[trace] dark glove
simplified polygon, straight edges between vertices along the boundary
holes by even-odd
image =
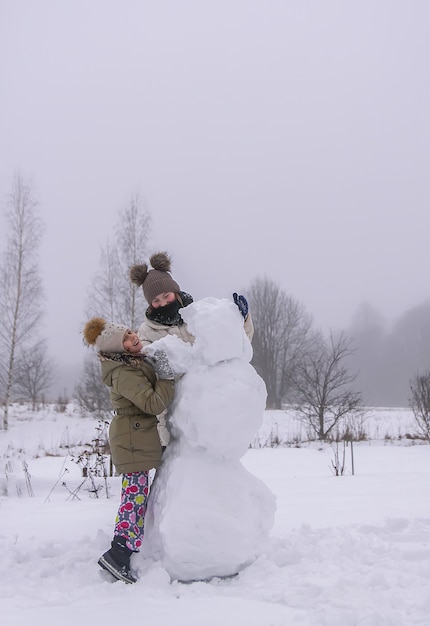
[[[152,366],[156,372],[160,380],[167,379],[173,380],[175,378],[175,374],[170,366],[167,355],[164,351],[160,350],[156,350],[152,356],[148,355],[144,357],[144,361]]]
[[[249,308],[248,303],[246,299],[243,295],[238,295],[237,293],[233,293],[233,299],[235,303],[238,307],[240,312],[244,318],[245,320],[247,316]]]

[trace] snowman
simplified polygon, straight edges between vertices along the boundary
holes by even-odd
[[[165,569],[173,580],[190,581],[235,575],[252,562],[263,552],[273,523],[276,508],[274,495],[262,481],[246,470],[241,461],[262,422],[266,398],[266,385],[250,364],[252,347],[243,329],[243,320],[235,304],[225,299],[205,298],[181,310],[181,314],[195,338],[194,344],[187,344],[172,335],[155,342],[144,351],[151,354],[158,349],[164,350],[174,371],[182,375],[176,385],[175,400],[170,411],[169,421],[171,440],[163,455],[163,461],[152,486],[145,526],[145,538],[142,557],[155,560]]]

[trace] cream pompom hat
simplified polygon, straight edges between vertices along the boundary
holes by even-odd
[[[94,317],[86,323],[83,332],[85,342],[89,345],[95,345],[98,351],[107,352],[123,352],[124,350],[123,342],[125,335],[129,329],[126,326],[105,321],[103,318],[98,317]]]

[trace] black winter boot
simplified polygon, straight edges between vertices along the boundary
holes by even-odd
[[[126,545],[126,540],[124,537],[116,536],[111,543],[112,547],[99,558],[98,563],[103,569],[107,571],[118,580],[121,580],[126,583],[135,583],[137,580],[132,574],[130,570],[130,558],[133,553]]]

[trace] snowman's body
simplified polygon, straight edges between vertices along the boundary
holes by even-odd
[[[250,364],[252,349],[243,329],[243,321],[235,305],[229,301],[206,298],[183,309],[183,317],[195,339],[194,345],[185,344],[175,337],[168,337],[152,344],[151,349],[161,348],[165,350],[174,369],[184,373],[177,384],[169,421],[172,439],[164,454],[163,462],[152,487],[145,527],[144,555],[156,559],[168,572],[172,578],[186,581],[235,574],[260,555],[274,520],[275,498],[265,484],[247,471],[240,462],[261,424],[265,408],[266,392],[264,383]]]

